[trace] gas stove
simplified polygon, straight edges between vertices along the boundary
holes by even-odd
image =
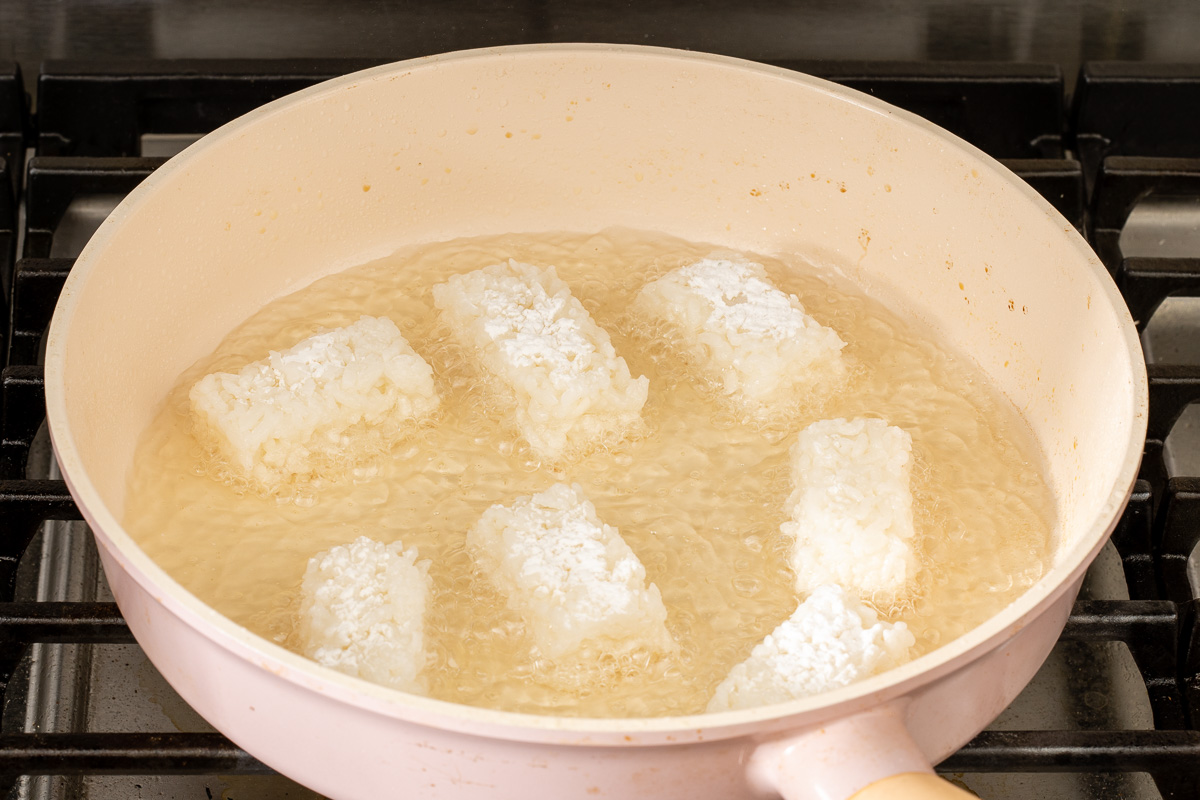
[[[1091,242],[1114,276],[1141,327],[1150,370],[1151,409],[1143,468],[1130,505],[1092,570],[1060,642],[1031,685],[993,725],[938,768],[945,776],[990,800],[1021,797],[1182,798],[1200,797],[1200,631],[1189,569],[1200,531],[1200,404],[1200,277],[1200,67],[1105,61],[1083,63],[1069,103],[1063,72],[1058,65],[979,62],[772,61],[781,66],[825,77],[924,115],[1001,160],[1051,201]],[[87,529],[60,478],[45,436],[40,349],[58,293],[85,241],[122,196],[189,141],[256,106],[318,81],[378,63],[368,60],[50,61],[29,77],[14,64],[0,65],[0,282],[5,312],[0,399],[0,611],[0,798],[308,798],[317,796],[277,775],[207,726],[168,686],[140,652],[111,600]],[[30,113],[25,88],[35,86],[36,115]]]

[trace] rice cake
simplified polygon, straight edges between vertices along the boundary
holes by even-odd
[[[806,314],[797,297],[780,291],[771,282],[763,266],[754,262],[707,258],[672,271],[641,288],[634,307],[643,314],[667,324],[674,330],[685,357],[728,403],[741,412],[758,419],[769,418],[802,402],[827,396],[842,386],[848,373],[841,351],[845,345],[837,333]]]
[[[220,372],[207,375],[193,386],[189,394],[195,435],[200,442],[219,454],[232,477],[269,492],[279,492],[285,485],[309,482],[317,478],[337,478],[364,461],[370,454],[387,448],[402,436],[406,425],[429,417],[440,405],[430,367],[410,346],[391,319],[364,315],[355,323],[311,336],[281,352],[271,351],[266,359],[249,364],[236,373]]]
[[[717,688],[707,708],[709,712],[742,709],[794,700],[845,686],[905,663],[916,640],[904,622],[891,623],[879,621],[875,612],[835,585],[825,585],[816,588],[794,613],[754,648],[748,658],[734,667]]]
[[[665,651],[675,646],[665,626],[666,612],[657,586],[646,583],[645,568],[615,528],[602,522],[580,486],[560,483],[540,493],[518,498],[509,505],[492,505],[468,534],[467,543],[478,563],[513,609],[523,617],[538,653],[552,659],[568,659],[587,652],[617,654],[634,650]]]
[[[468,348],[482,369],[507,389],[516,400],[516,427],[538,456],[551,460],[584,454],[611,439],[619,439],[640,423],[640,413],[648,394],[648,378],[632,378],[625,360],[617,355],[606,332],[598,326],[551,266],[543,269],[511,260],[454,277],[433,288],[434,303],[459,342]]]
[[[432,584],[428,572],[429,561],[417,562],[416,548],[404,550],[400,541],[386,545],[363,536],[348,545],[338,546],[311,558],[301,584],[302,597],[298,629],[305,655],[338,671],[408,692],[425,693],[420,674],[427,662],[424,644],[424,615]]]
[[[823,584],[835,583],[881,605],[903,599],[916,574],[919,564],[913,549],[914,528],[910,482],[912,463],[912,442],[909,433],[876,418],[819,420],[800,432],[790,451],[794,490],[786,502],[792,520],[781,525],[781,531],[792,539],[791,562],[798,592],[805,595]]]

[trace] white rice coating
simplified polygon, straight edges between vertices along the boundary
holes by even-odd
[[[913,548],[914,526],[910,485],[912,441],[909,433],[876,418],[822,420],[801,431],[790,451],[794,489],[787,501],[792,521],[781,524],[782,533],[793,538],[791,561],[800,594],[807,594],[823,584],[835,583],[880,605],[902,600],[919,567]]]
[[[509,505],[495,505],[486,511],[467,535],[467,542],[480,566],[507,600],[509,607],[523,616],[538,652],[554,660],[578,653],[586,644],[596,652],[621,653],[639,649],[662,651],[674,646],[665,625],[666,611],[656,585],[646,585],[645,568],[615,528],[602,522],[580,486],[560,483],[540,493],[519,498]]]
[[[457,339],[472,351],[480,366],[509,389],[516,399],[516,427],[539,456],[553,460],[565,455],[581,454],[595,447],[607,435],[621,435],[637,424],[648,393],[648,378],[632,378],[624,358],[618,357],[606,332],[598,326],[551,266],[543,270],[513,260],[457,276],[433,288],[434,302]]]
[[[310,559],[302,582],[299,632],[304,654],[323,665],[353,676],[409,692],[425,693],[426,688],[419,676],[427,661],[424,645],[424,617],[431,584],[427,561],[416,563],[417,549],[404,550],[400,542],[385,545],[362,536],[349,545],[337,546]]]
[[[797,699],[844,686],[907,662],[916,640],[904,622],[891,623],[879,621],[875,612],[837,586],[825,585],[816,588],[794,613],[754,648],[747,660],[735,666],[718,687],[707,708],[711,712],[749,708]]]
[[[351,325],[319,333],[282,352],[271,351],[267,359],[249,364],[236,373],[213,373],[198,381],[189,393],[196,437],[219,452],[232,474],[270,491],[290,482],[310,480],[319,474],[329,476],[353,466],[359,459],[351,429],[367,431],[377,448],[387,448],[400,436],[404,422],[429,416],[439,405],[430,367],[410,346],[391,319],[364,316]]]
[[[840,387],[849,372],[840,353],[845,344],[837,333],[806,314],[797,297],[773,287],[762,264],[711,257],[674,270],[642,288],[635,303],[638,311],[670,325],[678,334],[687,358],[733,407],[761,418],[794,404],[800,395],[825,396]]]

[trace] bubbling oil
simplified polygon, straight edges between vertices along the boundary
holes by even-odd
[[[661,335],[626,311],[640,286],[674,268],[710,255],[716,248],[643,232],[616,230],[599,234],[507,235],[419,246],[327,278],[270,304],[233,331],[212,355],[187,369],[138,447],[127,504],[126,527],[147,553],[196,597],[255,634],[299,652],[295,629],[300,582],[310,556],[362,536],[417,548],[434,582],[425,624],[430,695],[454,702],[532,713],[603,717],[663,716],[703,712],[716,684],[798,604],[787,559],[790,543],[779,531],[791,487],[787,451],[796,430],[819,418],[874,416],[906,429],[913,438],[916,545],[923,566],[913,598],[902,606],[879,608],[886,619],[904,619],[917,638],[916,656],[951,641],[995,614],[1039,578],[1050,557],[1051,492],[1039,472],[1040,455],[1020,415],[969,365],[938,345],[931,335],[852,288],[802,265],[758,256],[778,288],[797,295],[808,313],[840,334],[854,368],[846,389],[825,404],[804,403],[766,425],[747,425],[698,383]],[[192,432],[186,397],[195,381],[213,371],[234,371],[326,328],[348,325],[364,314],[389,317],[432,367],[443,404],[435,423],[418,430],[349,479],[323,484],[282,501],[215,478]],[[512,429],[505,397],[487,389],[436,317],[430,289],[448,277],[509,259],[554,266],[637,374],[651,381],[641,435],[569,463],[541,463]],[[557,480],[580,483],[604,521],[617,527],[661,591],[678,652],[660,657],[632,657],[564,681],[561,666],[533,661],[526,627],[475,567],[465,546],[465,533],[489,506],[543,490]]]

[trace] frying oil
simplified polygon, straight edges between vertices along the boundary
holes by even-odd
[[[787,452],[796,431],[818,418],[873,416],[906,429],[913,438],[916,545],[923,566],[910,601],[878,610],[889,620],[904,619],[917,638],[916,656],[951,641],[999,611],[1036,580],[1049,560],[1053,499],[1038,469],[1040,454],[1018,413],[969,366],[875,300],[799,264],[758,257],[778,287],[797,296],[808,313],[840,334],[853,374],[843,393],[822,404],[803,402],[789,415],[759,426],[740,419],[693,377],[661,335],[626,311],[640,286],[676,267],[713,254],[714,247],[623,229],[596,235],[510,235],[415,247],[323,280],[265,307],[228,336],[216,352],[185,372],[140,444],[130,485],[126,526],[148,554],[198,598],[263,638],[300,651],[294,632],[300,582],[310,556],[362,536],[417,548],[434,581],[426,624],[430,694],[444,700],[516,711],[583,716],[660,716],[703,712],[716,683],[799,604],[786,558],[790,544],[779,532],[791,486]],[[351,324],[363,315],[388,316],[432,367],[443,404],[435,424],[422,428],[348,479],[300,489],[286,497],[261,496],[220,480],[192,435],[186,396],[193,383],[212,371],[233,371],[324,329]],[[541,463],[512,429],[505,398],[488,390],[436,318],[430,288],[452,275],[511,259],[555,267],[631,367],[651,383],[640,437],[568,464]],[[557,480],[580,483],[606,523],[617,527],[661,591],[678,653],[602,668],[566,688],[550,664],[535,662],[524,625],[473,566],[464,535],[488,506],[544,490]]]

